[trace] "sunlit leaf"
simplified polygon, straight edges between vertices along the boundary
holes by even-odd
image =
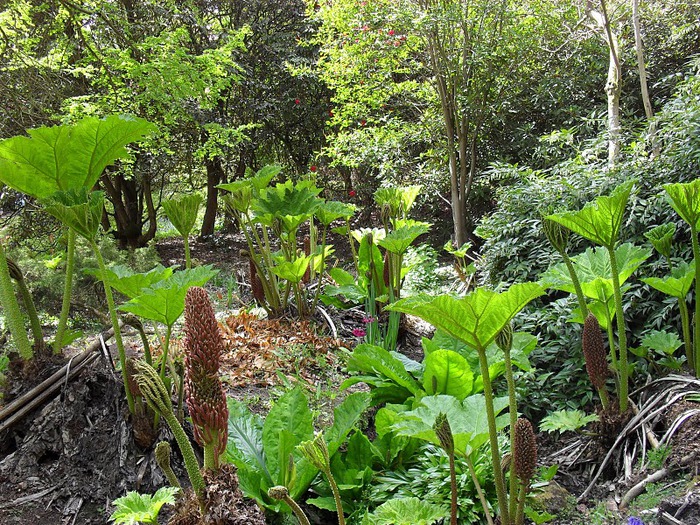
[[[431,525],[445,518],[449,513],[449,509],[413,497],[409,498],[394,499],[387,501],[375,509],[373,513],[366,516],[362,523],[364,525]]]
[[[684,301],[689,292],[695,277],[695,260],[690,263],[682,262],[672,269],[671,276],[663,278],[650,277],[640,279],[645,283],[654,288],[668,295]]]
[[[163,208],[168,218],[179,233],[184,237],[189,236],[195,224],[200,206],[204,199],[196,193],[192,195],[184,195],[180,197],[162,201]]]
[[[609,247],[614,247],[618,239],[627,202],[635,181],[630,180],[618,186],[609,196],[602,196],[587,204],[579,211],[572,211],[550,215],[545,217],[556,222],[587,239],[602,246]]]
[[[667,184],[663,186],[666,192],[668,200],[673,208],[683,220],[697,230],[700,229],[700,179],[696,179],[690,182],[682,183]]]
[[[55,193],[49,198],[44,201],[46,211],[55,217],[68,227],[72,229],[80,236],[89,241],[93,241],[99,228],[104,204],[104,193],[96,191],[92,192],[85,188],[79,188],[66,191],[60,191]]]
[[[175,504],[175,497],[181,489],[174,487],[160,487],[153,495],[143,494],[133,491],[128,492],[125,496],[116,499],[112,502],[117,508],[110,517],[111,520],[118,524],[136,525],[140,523],[157,523],[157,517],[163,505],[168,504]]]
[[[388,306],[387,309],[414,315],[457,338],[476,349],[485,349],[508,322],[528,303],[545,292],[538,283],[522,283],[513,285],[505,292],[497,292],[483,288],[478,288],[470,294],[461,298],[444,295],[433,297],[422,294],[402,299]]]
[[[16,136],[0,142],[0,179],[8,185],[33,197],[48,198],[56,192],[79,188],[92,188],[106,167],[120,158],[127,158],[129,154],[125,146],[155,131],[156,127],[145,120],[136,117],[112,115],[104,119],[86,118],[73,125],[65,125],[32,129],[27,132],[29,136]]]

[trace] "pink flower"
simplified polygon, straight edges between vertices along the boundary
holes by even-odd
[[[371,316],[366,316],[362,318],[362,322],[365,324],[368,324],[376,321],[376,318]]]
[[[298,105],[301,103],[300,99],[298,98],[295,99],[295,104]]]
[[[356,337],[363,337],[366,335],[366,331],[364,329],[360,328],[354,328],[352,331],[353,335]]]

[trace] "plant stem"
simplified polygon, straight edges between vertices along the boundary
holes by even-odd
[[[188,235],[183,235],[184,250],[185,260],[185,268],[190,270],[191,266],[191,260],[189,242]]]
[[[510,430],[510,446],[511,454],[514,454],[515,446],[515,429],[517,418],[517,403],[510,351],[511,350],[504,350],[505,362],[505,376],[508,388],[509,402]],[[509,512],[512,517],[516,511],[517,481],[517,477],[511,468],[509,483]]]
[[[619,391],[619,409],[620,413],[626,412],[628,405],[628,371],[626,331],[620,286],[618,270],[614,246],[606,246],[610,258],[611,270],[613,284],[615,303],[618,330],[619,364],[618,371],[620,380]]]
[[[126,357],[114,300],[111,287],[107,282],[106,275],[106,268],[105,263],[98,246],[96,242],[92,239],[91,245],[97,259],[101,274],[109,311],[110,318],[114,331],[114,336],[118,351],[123,381],[124,382],[127,401],[130,413],[134,415],[135,411],[133,396],[128,386],[128,380],[126,366]]]
[[[471,477],[475,487],[480,501],[486,517],[488,525],[494,525],[490,510],[481,486],[478,479],[472,462],[469,454],[465,454],[465,457]]]
[[[42,329],[34,302],[23,275],[17,264],[6,258],[11,277],[15,278],[27,315],[29,319],[34,341],[34,350],[41,351],[45,348]]]
[[[581,285],[572,262],[566,252],[560,252],[571,278],[576,294],[582,314],[584,320],[588,314],[588,310],[585,299],[585,296],[582,290]]]
[[[5,251],[2,243],[0,240],[0,301],[5,311],[6,321],[9,330],[18,352],[21,358],[27,360],[33,358],[33,351],[26,331],[24,325],[24,321],[14,291],[7,263]]]
[[[695,371],[695,357],[693,349],[693,343],[690,328],[690,320],[688,308],[684,297],[679,297],[678,299],[681,316],[682,330],[686,355],[688,363],[691,369]]]
[[[695,264],[695,301],[694,324],[693,344],[694,350],[695,377],[700,377],[700,292],[700,247],[698,241],[698,231],[694,224],[690,224],[692,247]]]
[[[454,452],[448,452],[450,474],[451,496],[451,502],[450,521],[451,525],[457,525],[457,511],[458,507],[457,494],[457,484],[455,464]]]
[[[337,512],[338,516],[338,521],[339,525],[345,525],[345,521],[343,508],[339,490],[333,475],[330,469],[327,469],[324,473],[328,479],[334,498]]]
[[[170,427],[182,454],[188,476],[191,482],[192,488],[200,502],[200,509],[203,505],[203,497],[205,486],[204,480],[192,446],[184,430],[175,416],[172,411],[162,410],[160,412]]]
[[[62,301],[62,306],[55,338],[53,346],[54,353],[60,353],[63,345],[63,341],[69,315],[70,307],[70,300],[72,293],[72,285],[75,261],[75,246],[76,232],[72,229],[68,227],[65,278],[64,289]]]
[[[501,521],[501,525],[511,525],[508,502],[505,489],[505,483],[502,469],[501,468],[501,458],[498,446],[498,439],[493,402],[493,393],[489,373],[486,352],[482,346],[477,349],[483,382],[486,409],[493,470]]]
[[[165,373],[169,350],[169,344],[172,331],[172,326],[167,324],[166,329],[166,333],[164,338],[162,341],[162,346],[161,365],[159,374],[162,380],[165,380]]]
[[[524,509],[526,497],[527,487],[527,483],[521,480],[519,483],[518,499],[517,505],[517,509],[515,517],[515,525],[523,525],[524,521]]]

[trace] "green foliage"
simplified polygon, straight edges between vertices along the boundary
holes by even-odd
[[[372,502],[393,501],[404,498],[415,498],[442,507],[444,511],[443,517],[448,518],[450,509],[446,506],[451,496],[450,483],[446,482],[450,476],[449,460],[445,451],[440,447],[426,443],[404,465],[379,473],[372,484],[370,492]],[[455,463],[458,493],[458,523],[475,524],[483,523],[484,516],[474,483],[470,475],[466,458],[456,455]],[[471,458],[478,481],[490,506],[496,506],[496,497],[493,481],[493,471],[490,466],[488,450],[482,448],[471,452]]]
[[[175,497],[181,489],[174,487],[162,487],[156,491],[153,495],[143,494],[133,491],[128,492],[125,496],[116,499],[112,502],[117,508],[110,517],[110,520],[118,524],[136,525],[139,523],[158,524],[157,517],[163,505],[168,504],[175,505]]]
[[[400,300],[389,307],[389,309],[418,316],[440,329],[476,349],[483,350],[492,342],[503,327],[529,302],[544,293],[542,289],[537,283],[524,283],[511,286],[506,292],[498,293],[481,287],[463,298],[455,298],[445,295],[434,297],[420,295]]]
[[[559,410],[550,413],[541,420],[539,427],[541,431],[562,433],[568,431],[577,431],[594,421],[598,421],[599,417],[595,414],[587,414],[580,410]]]
[[[424,397],[419,405],[413,410],[399,413],[399,418],[392,428],[397,434],[421,439],[439,446],[440,442],[433,428],[437,416],[441,413],[445,413],[450,424],[455,444],[455,451],[459,454],[466,455],[489,440],[489,428],[485,401],[484,396],[478,394],[467,397],[461,402],[451,395],[441,395]],[[497,415],[508,406],[508,398],[496,398],[494,402],[494,410]],[[496,419],[496,427],[499,431],[508,425],[508,416],[501,416]]]
[[[155,130],[155,126],[140,118],[113,115],[104,119],[86,118],[71,126],[58,126],[37,128],[28,130],[29,137],[17,136],[0,142],[0,179],[8,185],[33,197],[46,198],[52,196],[55,192],[78,188],[92,189],[105,168],[120,158],[129,158],[125,145],[141,139]]]
[[[264,421],[259,416],[253,415],[242,403],[229,398],[229,433],[227,451],[228,460],[237,466],[241,489],[246,496],[255,499],[261,505],[271,510],[289,512],[288,506],[269,498],[267,490],[275,486],[282,485],[288,488],[290,495],[295,501],[305,493],[318,472],[317,468],[304,458],[297,447],[301,442],[312,440],[314,436],[312,417],[306,398],[300,388],[295,388],[282,396],[271,409]],[[349,396],[334,410],[334,424],[324,432],[330,458],[334,455],[353,428],[368,405],[369,397],[366,393],[356,393]]]
[[[369,525],[431,525],[442,519],[449,512],[445,508],[434,504],[428,503],[417,498],[403,498],[388,501],[384,503],[363,519],[362,523]]]
[[[94,240],[99,228],[104,205],[104,192],[92,191],[84,187],[79,187],[73,189],[57,192],[44,201],[46,211],[58,219],[66,226],[89,242]]]

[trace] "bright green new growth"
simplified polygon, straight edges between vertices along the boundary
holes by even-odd
[[[186,267],[186,269],[191,268],[191,263],[189,243],[189,236],[195,224],[200,206],[203,200],[200,195],[185,195],[180,198],[174,198],[169,200],[165,200],[161,203],[168,218],[183,238]]]
[[[680,263],[677,267],[671,269],[671,275],[664,278],[657,278],[653,277],[640,279],[646,284],[668,295],[677,299],[681,316],[681,320],[684,346],[688,363],[692,370],[696,371],[696,356],[693,347],[693,341],[690,328],[690,318],[686,298],[695,279],[696,267],[696,262],[694,261],[689,264],[685,262]]]
[[[40,351],[44,349],[44,342],[41,324],[38,315],[33,299],[25,281],[23,273],[17,264],[10,259],[6,259],[10,277],[16,281],[30,324],[32,330],[34,341],[34,350]]]
[[[168,504],[175,504],[175,497],[180,489],[176,487],[162,487],[156,491],[154,495],[143,494],[133,491],[128,492],[126,495],[113,501],[113,504],[117,507],[110,517],[111,520],[118,524],[135,525],[141,523],[154,524],[158,523],[158,515],[163,505]]]
[[[26,360],[32,358],[33,352],[27,333],[24,326],[24,321],[13,288],[3,244],[0,239],[0,301],[5,311],[6,320],[10,333],[19,353],[20,357]]]
[[[163,417],[170,427],[181,451],[185,465],[193,490],[200,501],[201,506],[205,487],[205,483],[192,446],[185,432],[174,414],[169,394],[157,371],[150,365],[143,361],[138,361],[133,364],[136,371],[135,379],[144,398],[153,411],[158,413]]]
[[[171,466],[171,445],[166,441],[160,441],[155,448],[155,458],[158,465],[163,472],[171,486],[177,488],[181,488],[179,481]]]
[[[310,525],[309,519],[299,505],[290,497],[288,489],[283,486],[275,486],[268,489],[268,496],[274,500],[279,501],[283,501],[289,506],[301,525]]]
[[[333,494],[338,518],[339,525],[345,525],[345,520],[342,502],[337,484],[331,470],[330,457],[328,449],[323,433],[318,433],[313,440],[302,442],[298,446],[306,459],[326,476]]]
[[[698,231],[700,227],[700,178],[688,183],[665,184],[664,188],[670,203],[679,216],[690,225],[691,241],[695,266],[695,310],[694,314],[693,357],[694,370],[696,377],[700,377],[700,299],[700,245],[698,239]]]
[[[431,525],[443,519],[448,511],[445,508],[423,501],[418,498],[402,498],[388,501],[379,506],[373,513],[368,515],[362,522],[363,525]]]
[[[632,179],[620,185],[608,196],[602,196],[587,204],[579,211],[566,212],[547,216],[546,218],[556,222],[587,239],[604,247],[607,251],[609,256],[614,296],[614,301],[617,320],[619,355],[618,371],[619,377],[619,406],[620,412],[626,412],[628,405],[628,376],[626,327],[622,307],[621,287],[615,251],[618,240],[626,205],[636,180]]]

